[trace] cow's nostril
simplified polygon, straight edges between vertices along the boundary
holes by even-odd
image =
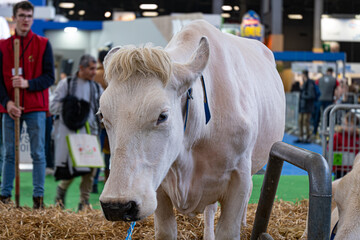
[[[134,201],[132,201],[128,202],[124,207],[124,210],[129,210],[135,205],[136,205]]]
[[[122,203],[111,203],[101,202],[101,205],[105,216],[107,220],[112,221],[121,221],[119,220],[128,221],[134,221],[138,220],[138,207],[135,201],[130,201],[124,204]]]

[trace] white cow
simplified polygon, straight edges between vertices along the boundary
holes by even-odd
[[[177,230],[173,207],[184,214],[193,215],[205,212],[205,239],[240,239],[241,222],[245,219],[248,201],[251,191],[251,176],[264,166],[267,161],[270,148],[274,142],[282,140],[285,120],[285,101],[283,84],[276,69],[273,53],[260,42],[242,38],[223,33],[205,21],[199,20],[189,24],[171,40],[165,49],[155,48],[147,46],[141,47],[128,46],[112,49],[105,60],[105,72],[108,85],[100,100],[100,111],[109,136],[111,152],[111,172],[100,198],[103,211],[106,218],[113,221],[120,220],[132,221],[142,219],[155,212],[155,225],[156,239],[177,239]],[[211,115],[210,121],[206,124],[204,109],[204,90],[200,79],[203,75],[206,86],[206,92]],[[221,204],[221,215],[214,234],[213,220],[217,202]],[[192,98],[188,102],[187,126],[184,132],[187,95],[192,87]]]
[[[346,175],[344,177],[333,182],[332,186],[333,196],[333,200],[336,204],[332,212],[331,219],[331,229],[334,229],[337,222],[337,225],[334,231],[331,232],[335,234],[334,240],[351,240],[360,238],[360,163],[360,154],[357,155],[354,161],[353,169]]]
[[[359,239],[360,233],[360,163],[360,153],[358,153],[354,159],[353,168],[348,174],[343,177],[332,182],[331,222],[330,235],[330,240],[348,240]],[[308,229],[308,220],[307,218],[305,231],[300,239],[307,239]]]

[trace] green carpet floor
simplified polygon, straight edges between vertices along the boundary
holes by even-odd
[[[32,206],[32,193],[33,189],[32,182],[32,172],[21,172],[20,177],[20,206]],[[79,183],[80,184],[81,177],[77,177],[72,183],[69,188],[67,192],[65,200],[66,208],[74,210],[78,210],[77,209],[79,203],[80,195]],[[46,176],[45,183],[45,187],[44,202],[46,206],[54,205],[54,201],[56,193],[56,189],[58,182],[56,182],[53,176],[49,175],[50,176]],[[100,192],[102,191],[104,184],[103,182],[99,182],[98,186],[99,194],[91,194],[90,198],[90,202],[94,209],[100,209],[99,200]],[[15,198],[15,193],[13,189],[12,197],[13,201]]]
[[[276,199],[281,199],[287,201],[296,202],[305,199],[309,199],[309,180],[307,175],[281,175],[276,195]],[[258,203],[261,191],[261,187],[263,183],[264,175],[254,175],[252,179],[253,179],[253,190],[250,199],[249,203]]]
[[[309,185],[308,176],[304,175],[298,175],[294,176],[290,175],[282,175],[280,180],[276,196],[277,199],[294,202],[304,199],[308,199],[309,189]],[[31,172],[21,172],[20,179],[20,206],[32,206],[32,176]],[[66,198],[66,208],[76,210],[79,202],[79,190],[80,176],[74,180],[67,193]],[[54,204],[57,182],[56,183],[53,176],[46,176],[45,185],[45,194],[44,201],[47,206]],[[250,199],[250,203],[257,203],[259,198],[264,175],[253,175],[253,191]],[[94,209],[100,209],[99,201],[99,197],[104,185],[103,182],[99,182],[98,188],[99,192],[98,194],[91,194],[90,202]],[[13,200],[15,195],[13,191]]]

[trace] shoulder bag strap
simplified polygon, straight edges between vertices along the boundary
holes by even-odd
[[[86,120],[85,125],[86,133],[90,135],[91,135],[91,131],[89,122],[87,121]],[[80,129],[79,128],[76,132],[78,135],[80,133]]]
[[[71,78],[69,75],[67,78],[67,86],[68,84],[67,89],[67,95],[70,95],[70,84]]]
[[[68,76],[67,78],[68,88],[67,95],[71,95],[76,96],[75,93],[76,93],[77,83],[77,79],[76,74],[74,77]]]

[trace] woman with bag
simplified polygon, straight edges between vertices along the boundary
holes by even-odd
[[[66,137],[71,134],[82,133],[86,133],[98,136],[100,131],[99,121],[96,115],[99,105],[99,99],[103,91],[100,85],[93,81],[96,71],[96,59],[90,55],[85,54],[80,59],[78,72],[73,77],[61,80],[55,89],[54,96],[50,103],[50,112],[54,115],[58,116],[54,122],[55,162],[55,176],[56,180],[61,180],[57,188],[56,203],[63,208],[65,207],[65,196],[68,188],[76,176],[81,176],[80,191],[80,197],[79,210],[90,207],[89,200],[95,169],[86,167],[74,167],[71,161]]]

